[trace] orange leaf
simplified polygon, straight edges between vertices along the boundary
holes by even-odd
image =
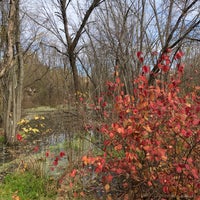
[[[196,90],[200,90],[200,86],[196,86],[195,89]]]
[[[111,195],[108,195],[106,199],[107,200],[112,200],[112,199]]]
[[[120,82],[120,78],[118,76],[116,79],[116,83],[119,84]]]
[[[191,169],[191,172],[194,178],[197,179],[199,178],[198,171],[196,168],[192,168],[194,169]]]
[[[122,148],[122,144],[119,144],[113,148],[116,150],[121,150]]]
[[[144,129],[149,132],[152,132],[151,128],[150,128],[148,124],[147,126],[143,126]]]
[[[77,170],[75,169],[74,168],[70,174],[70,178],[71,176],[72,178],[76,176]]]
[[[20,197],[17,195],[18,191],[16,191],[12,196],[12,200],[20,200]]]
[[[124,134],[125,131],[123,127],[119,127],[118,129],[117,127],[117,132],[121,134]]]
[[[86,166],[87,164],[87,156],[83,156],[82,159],[82,160]]]
[[[107,193],[108,191],[109,193],[110,187],[109,183],[108,185],[107,183],[104,187]]]
[[[139,108],[137,109],[141,109],[141,110],[148,106],[148,102],[146,101],[144,102],[139,103],[137,107]]]
[[[146,146],[144,146],[143,149],[148,152],[149,151],[153,150],[152,149],[152,147],[148,145]]]
[[[81,193],[80,191],[80,196],[85,197],[85,193],[82,191]]]

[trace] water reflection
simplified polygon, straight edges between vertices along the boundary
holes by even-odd
[[[67,138],[66,133],[55,134],[54,132],[54,134],[36,139],[27,143],[26,145],[22,144],[19,145],[15,147],[10,148],[4,144],[0,144],[0,166],[4,165],[4,164],[9,162],[15,159],[21,153],[25,154],[24,153],[28,154],[33,153],[33,150],[34,146],[38,146],[39,151],[37,153],[43,152],[47,151],[50,147],[56,151],[64,150],[64,143]]]
[[[8,149],[9,149],[5,144],[1,144],[0,147],[0,166],[4,164],[13,160],[14,159],[14,155],[13,157],[12,153],[10,153]]]
[[[66,138],[66,134],[53,134],[51,135],[45,139],[44,143],[46,143],[46,145],[55,145],[59,143],[64,142]]]
[[[4,145],[0,146],[0,167],[3,166],[2,169],[6,169],[5,164],[11,161],[16,159],[21,154],[20,162],[29,162],[32,168],[36,168],[36,171],[38,166],[42,166],[42,167],[47,174],[51,176],[58,177],[65,171],[70,159],[74,162],[78,160],[85,152],[94,148],[92,141],[92,137],[95,135],[92,133],[85,135],[82,134],[83,137],[78,137],[81,135],[76,135],[71,132],[61,133],[57,134],[55,133],[48,136],[41,136],[37,138],[34,136],[30,141],[25,144],[22,144],[13,148],[10,148]]]

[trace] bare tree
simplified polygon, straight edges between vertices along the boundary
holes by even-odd
[[[147,30],[152,17],[147,21],[145,16],[146,10],[147,5],[145,0],[141,1],[129,1],[123,0],[109,1],[109,0],[105,2],[105,6],[98,9],[95,13],[94,28],[90,24],[86,27],[86,31],[88,39],[87,51],[84,53],[90,57],[88,61],[92,65],[91,61],[95,61],[96,72],[93,68],[94,74],[94,79],[99,80],[98,87],[100,83],[104,83],[106,79],[110,79],[111,72],[113,74],[115,64],[119,66],[121,79],[124,83],[125,87],[125,92],[131,94],[133,91],[133,84],[132,80],[141,72],[141,63],[137,60],[136,56],[136,52],[145,50],[145,52],[150,51],[153,47],[153,42],[152,45],[147,36]],[[105,73],[105,66],[107,66],[108,72],[109,73]],[[100,78],[104,75],[104,81],[100,80]],[[110,74],[109,76],[105,77],[105,74]],[[96,79],[95,74],[97,74]],[[103,72],[102,74],[101,69]]]
[[[199,9],[197,1],[181,1],[167,0],[159,2],[154,0],[148,1],[132,1],[120,0],[110,1],[109,0],[105,2],[105,6],[100,8],[95,13],[96,18],[95,23],[95,30],[90,27],[86,27],[86,32],[90,41],[87,48],[92,48],[90,55],[90,61],[95,60],[96,61],[101,60],[101,61],[110,59],[113,64],[110,68],[117,64],[120,68],[120,75],[125,85],[126,92],[131,93],[133,85],[132,80],[142,72],[142,65],[148,64],[152,70],[149,79],[149,83],[153,84],[154,75],[160,71],[156,64],[159,56],[151,53],[161,52],[161,56],[165,52],[167,48],[172,48],[174,53],[181,48],[185,48],[187,44],[199,41],[198,31],[199,29]],[[135,54],[139,51],[143,53],[144,62],[138,62]],[[92,54],[95,58],[91,59]],[[164,77],[167,78],[167,73]]]
[[[76,93],[78,92],[80,88],[79,83],[79,78],[78,69],[76,61],[77,61],[77,56],[79,52],[82,48],[80,44],[78,48],[78,45],[81,37],[84,31],[84,28],[88,21],[94,9],[100,5],[101,3],[105,1],[106,0],[95,0],[91,1],[91,2],[81,18],[81,20],[78,26],[75,31],[72,26],[71,28],[70,19],[68,13],[70,9],[74,6],[73,5],[71,0],[59,0],[55,1],[55,0],[51,2],[57,10],[53,12],[49,8],[49,2],[42,1],[43,7],[43,18],[43,22],[38,21],[33,17],[30,16],[31,19],[35,21],[35,22],[46,30],[59,41],[60,45],[52,44],[52,42],[49,43],[49,46],[56,49],[57,51],[67,57],[72,71],[73,77],[75,94]],[[62,24],[60,28],[58,21]],[[80,6],[78,2],[76,6]],[[46,24],[44,23],[43,23],[45,20]]]
[[[21,45],[20,40],[20,27],[19,4],[20,0],[9,0],[11,1],[2,2],[0,3],[6,4],[8,9],[7,12],[7,17],[6,21],[7,25],[6,31],[6,47],[3,59],[2,59],[0,71],[1,84],[3,95],[3,127],[5,132],[6,142],[12,144],[15,142],[16,138],[15,138],[17,123],[21,117],[21,107],[22,95],[23,73],[23,62]]]
[[[166,52],[166,48],[177,49],[175,50],[180,49],[183,43],[188,40],[195,40],[193,41],[199,40],[195,36],[190,37],[190,36],[192,32],[194,33],[196,29],[198,29],[200,22],[200,16],[198,0],[186,1],[179,1],[179,2],[172,0],[167,1],[162,3],[163,11],[165,8],[165,12],[167,12],[167,15],[164,15],[165,20],[162,19],[164,18],[159,16],[158,9],[156,5],[156,1],[154,0],[150,0],[150,4],[155,16],[157,30],[159,34],[159,39],[161,42],[161,55]],[[156,63],[153,68],[150,75],[149,80],[149,84],[153,84],[155,76],[160,70],[157,65],[157,63]]]

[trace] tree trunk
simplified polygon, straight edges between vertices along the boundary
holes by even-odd
[[[16,139],[16,133],[17,123],[21,117],[21,107],[22,95],[23,73],[23,61],[20,43],[20,34],[19,11],[19,0],[10,0],[10,6],[8,22],[7,38],[7,49],[4,60],[4,64],[3,69],[1,74],[3,75],[2,79],[3,99],[3,109],[4,113],[3,120],[3,126],[5,134],[6,143],[11,144],[15,143]]]
[[[17,122],[21,119],[22,103],[23,93],[23,89],[24,71],[24,66],[22,52],[21,44],[20,39],[21,32],[20,29],[20,24],[19,7],[19,0],[16,6],[16,24],[18,24],[18,26],[16,28],[16,48],[17,68],[16,72],[17,76],[16,95],[16,116]]]
[[[15,142],[15,138],[16,118],[15,119],[16,113],[15,111],[16,103],[14,98],[15,94],[15,87],[16,85],[14,83],[16,79],[14,71],[15,70],[14,68],[16,67],[12,67],[6,75],[8,76],[4,76],[5,84],[3,87],[4,94],[3,109],[4,113],[3,122],[3,126],[5,134],[6,143],[8,144],[12,144]]]
[[[66,0],[60,0],[59,3],[60,10],[60,14],[59,16],[62,20],[63,21],[64,31],[66,42],[66,44],[64,45],[68,46],[67,50],[67,54],[69,58],[70,64],[71,69],[72,69],[74,85],[74,88],[76,96],[76,100],[78,100],[77,95],[78,91],[80,90],[79,86],[79,82],[78,69],[76,65],[76,50],[75,50],[79,41],[85,26],[91,14],[95,8],[103,2],[106,0],[93,0],[90,6],[86,12],[81,22],[80,26],[75,34],[75,36],[73,39],[70,34],[68,21],[67,14],[67,9],[69,5],[70,1],[69,0],[68,4]]]
[[[72,53],[74,52],[69,52],[69,57],[70,65],[72,70],[73,76],[74,86],[74,90],[76,94],[76,98],[77,96],[77,94],[79,90],[79,81],[78,70],[76,64],[76,58],[74,54]]]

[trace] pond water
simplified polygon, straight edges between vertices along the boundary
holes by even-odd
[[[42,168],[42,170],[50,176],[59,177],[66,168],[67,164],[68,164],[67,155],[67,148],[66,141],[68,136],[64,133],[59,133],[61,134],[53,134],[46,137],[42,137],[41,139],[34,140],[25,145],[24,144],[17,146],[13,148],[8,147],[2,144],[0,147],[0,180],[2,179],[1,174],[5,174],[9,173],[11,167],[11,172],[13,167],[21,165],[18,163],[17,165],[12,162],[13,161],[20,156],[20,161],[17,162],[29,162],[29,164],[33,170],[37,170],[37,168]],[[60,152],[63,152],[62,157],[59,157],[59,162],[55,163],[55,159],[60,155]],[[23,152],[23,157],[22,155]]]
[[[6,146],[3,144],[0,146],[0,166],[5,163],[10,161],[14,158],[13,157],[7,150]]]
[[[65,170],[68,163],[68,158],[70,153],[74,154],[73,155],[73,160],[81,156],[86,151],[91,148],[92,148],[92,144],[89,139],[90,134],[86,140],[80,138],[75,136],[74,138],[70,140],[72,134],[66,133],[55,133],[53,134],[33,139],[25,145],[23,143],[13,148],[8,147],[4,145],[0,145],[0,168],[4,168],[8,162],[9,163],[14,160],[18,157],[23,153],[23,157],[20,158],[20,160],[35,159],[32,161],[32,165],[36,165],[38,160],[43,160],[43,166],[45,170],[49,175],[58,176]]]
[[[60,151],[64,150],[64,144],[61,144],[66,140],[67,134],[63,133],[59,133],[61,134],[52,134],[48,136],[33,140],[24,145],[24,143],[22,143],[14,147],[9,147],[4,144],[1,144],[0,147],[0,166],[13,160],[19,155],[22,153],[28,154],[32,152],[33,153],[40,153],[47,150],[50,147],[57,146],[56,150],[60,150]],[[36,150],[35,148],[36,146],[37,148]],[[37,150],[37,152],[33,152],[36,151]]]

